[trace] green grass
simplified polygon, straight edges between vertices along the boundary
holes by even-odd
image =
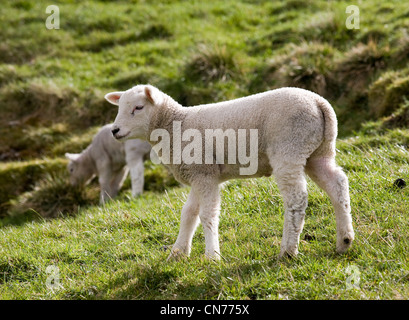
[[[408,181],[409,105],[407,96],[409,61],[409,11],[405,3],[397,0],[380,3],[374,0],[360,2],[360,30],[348,30],[345,26],[347,1],[158,1],[53,1],[60,9],[60,30],[45,29],[47,1],[20,0],[3,3],[0,17],[0,161],[0,299],[409,299],[408,223],[408,188],[395,188],[392,183],[399,178]],[[346,171],[350,182],[351,203],[356,240],[350,251],[343,255],[335,254],[335,219],[329,197],[309,180],[309,205],[300,244],[300,255],[294,259],[278,259],[283,223],[283,205],[274,178],[230,181],[223,190],[220,229],[222,260],[217,263],[204,259],[204,237],[200,225],[195,235],[191,257],[177,262],[165,262],[178,233],[180,211],[190,189],[178,185],[163,167],[146,162],[145,193],[137,199],[132,198],[128,179],[118,198],[103,206],[98,206],[98,186],[96,182],[80,190],[69,187],[64,152],[79,152],[88,145],[99,126],[114,121],[117,109],[103,100],[106,92],[126,89],[139,83],[151,83],[187,106],[230,99],[282,86],[298,86],[319,92],[332,103],[339,119],[338,162]],[[60,288],[47,288],[49,265],[59,269]],[[347,289],[350,266],[359,271],[360,279],[356,289]]]
[[[296,259],[278,260],[283,222],[283,205],[273,178],[231,181],[222,192],[222,210],[220,222],[220,233],[222,260],[216,263],[204,259],[204,237],[200,226],[195,235],[191,257],[179,262],[165,262],[170,250],[163,249],[173,244],[177,236],[180,212],[189,188],[174,188],[164,193],[147,192],[137,200],[129,197],[130,191],[124,192],[120,198],[102,207],[95,206],[79,210],[75,216],[48,220],[35,220],[14,226],[12,220],[0,230],[0,280],[0,297],[10,299],[274,299],[409,299],[409,263],[407,257],[409,242],[407,235],[409,204],[407,200],[409,189],[393,188],[393,181],[398,178],[409,179],[407,151],[392,141],[409,141],[407,132],[396,130],[385,134],[391,142],[375,145],[364,136],[342,140],[338,145],[338,162],[347,172],[350,182],[351,202],[356,238],[353,248],[343,256],[335,253],[335,219],[332,207],[325,193],[309,181],[310,194],[305,226],[301,237],[300,254]],[[49,264],[58,267],[61,287],[57,290],[46,289],[46,281],[49,276],[45,271]],[[356,266],[360,273],[359,289],[347,289],[346,281],[350,275],[346,272],[347,266]]]

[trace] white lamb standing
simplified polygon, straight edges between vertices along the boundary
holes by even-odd
[[[221,129],[225,134],[230,128],[237,132],[241,129],[257,129],[258,137],[257,169],[255,173],[247,176],[241,175],[241,163],[223,163],[201,164],[197,162],[190,164],[182,163],[169,163],[168,167],[179,182],[192,186],[187,200],[182,209],[179,234],[168,258],[176,258],[190,254],[193,234],[200,220],[203,226],[205,241],[205,253],[208,258],[219,259],[220,255],[218,232],[220,206],[219,185],[228,179],[256,177],[274,175],[283,198],[285,209],[283,234],[279,256],[287,255],[294,256],[298,253],[299,238],[304,224],[305,211],[307,206],[307,190],[305,172],[328,194],[334,206],[337,226],[336,250],[341,254],[351,246],[354,239],[347,177],[342,170],[335,164],[337,128],[336,115],[328,101],[313,92],[297,88],[282,88],[265,92],[234,100],[192,107],[183,107],[169,96],[151,85],[138,85],[126,91],[109,93],[104,97],[111,103],[119,106],[118,114],[113,125],[113,134],[119,140],[137,138],[147,140],[155,147],[157,136],[157,129],[165,129],[170,135],[170,153],[176,148],[175,142],[186,147],[189,143],[188,139],[174,142],[172,131],[176,123],[180,125],[182,132],[193,128],[204,136],[208,129]],[[227,148],[223,148],[224,158],[228,159]],[[213,154],[213,158],[219,159],[220,155]],[[251,147],[247,141],[247,151]]]
[[[148,142],[137,139],[132,139],[125,142],[121,143],[114,139],[112,133],[112,123],[102,127],[94,137],[91,144],[79,154],[67,153],[65,155],[69,160],[68,169],[70,176],[70,183],[74,186],[87,184],[97,175],[101,189],[100,196],[100,202],[102,203],[116,196],[121,188],[125,179],[130,171],[132,187],[132,196],[142,195],[144,182],[144,160],[148,159],[151,147]]]

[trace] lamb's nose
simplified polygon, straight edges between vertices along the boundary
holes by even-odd
[[[114,136],[121,130],[119,128],[116,128],[112,129],[112,133]]]

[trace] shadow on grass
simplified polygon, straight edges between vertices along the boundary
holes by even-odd
[[[132,272],[122,272],[118,274],[102,287],[98,288],[100,294],[99,298],[151,300],[174,299],[178,300],[228,299],[233,293],[237,299],[269,299],[278,294],[283,283],[289,283],[294,282],[291,273],[299,269],[304,269],[297,281],[302,281],[301,277],[305,277],[309,281],[313,278],[315,273],[308,270],[315,268],[316,264],[327,260],[340,261],[354,261],[357,253],[353,252],[343,255],[337,254],[333,248],[321,249],[318,254],[301,255],[295,258],[279,258],[275,249],[274,255],[267,258],[264,256],[259,259],[252,259],[248,256],[241,259],[228,259],[217,262],[205,260],[200,256],[193,254],[193,257],[177,261],[167,262],[166,257],[169,251],[158,254],[152,263],[146,262],[139,266],[132,255],[128,260],[134,260],[136,267]],[[268,281],[272,284],[265,285],[264,281]]]
[[[114,278],[99,289],[103,298],[114,299],[161,300],[171,300],[212,299],[216,298],[218,293],[210,277],[201,278],[197,277],[186,279],[186,269],[190,269],[189,267],[181,266],[176,263],[166,263],[166,257],[162,257],[152,264],[140,267],[131,274],[126,272],[119,274]],[[108,293],[108,296],[104,296]]]
[[[344,255],[337,254],[332,246],[326,245],[294,258],[278,258],[279,247],[275,247],[267,252],[261,250],[257,256],[249,254],[238,257],[226,257],[217,262],[207,260],[202,253],[195,250],[190,258],[167,262],[168,250],[163,250],[163,246],[151,243],[145,252],[125,253],[114,258],[118,265],[107,266],[110,270],[106,277],[88,287],[77,288],[64,294],[63,299],[97,299],[180,300],[235,299],[270,299],[279,298],[279,295],[292,290],[304,282],[311,283],[317,279],[317,273],[321,278],[332,272],[327,265],[347,265],[352,261],[356,261],[359,256],[360,250],[353,250]],[[334,270],[335,274],[330,276],[338,284],[339,270]],[[107,271],[101,270],[103,274]]]

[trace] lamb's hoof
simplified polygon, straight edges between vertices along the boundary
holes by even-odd
[[[343,238],[337,241],[337,245],[336,249],[337,253],[342,254],[346,252],[352,245],[354,238],[353,236],[344,236]]]
[[[216,250],[213,254],[205,253],[205,259],[209,261],[216,261],[214,262],[221,260],[221,255]]]
[[[182,259],[183,258],[187,257],[185,253],[181,250],[179,248],[175,248],[173,249],[172,249],[170,254],[167,259],[168,263],[170,261],[178,261]]]
[[[281,250],[279,255],[279,259],[289,259],[296,258],[298,254],[298,250]]]

